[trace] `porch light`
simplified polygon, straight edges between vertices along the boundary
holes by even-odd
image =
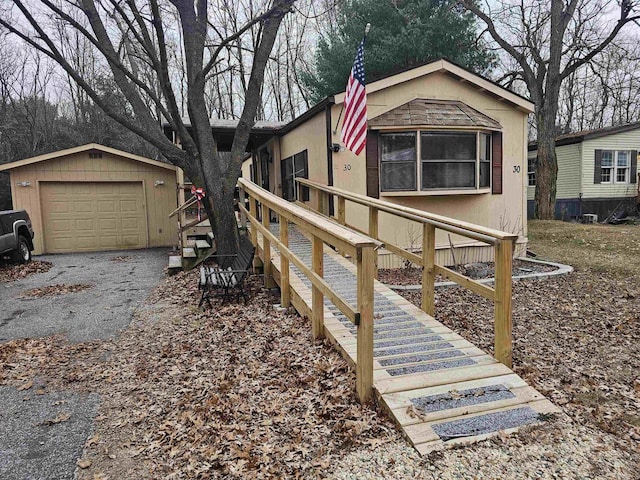
[[[17,184],[18,186],[27,187],[31,185],[32,184],[28,181],[23,181],[21,182],[17,182]]]
[[[154,187],[157,187],[161,185],[164,185],[164,180],[156,180],[154,183]]]

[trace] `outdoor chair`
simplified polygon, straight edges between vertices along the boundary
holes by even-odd
[[[202,266],[200,270],[200,274],[199,289],[203,291],[199,304],[201,308],[205,302],[211,307],[210,297],[213,295],[220,297],[225,301],[229,300],[235,293],[238,302],[241,295],[246,303],[248,296],[247,288],[244,281],[251,271],[253,260],[255,253],[255,247],[246,235],[241,235],[239,241],[239,250],[237,254],[233,255],[213,255],[208,258],[215,260],[218,266],[214,267]]]

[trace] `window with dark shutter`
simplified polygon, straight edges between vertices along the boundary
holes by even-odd
[[[637,166],[638,152],[637,150],[633,150],[632,152],[631,150],[631,160],[630,179],[630,183],[635,184],[637,183]]]

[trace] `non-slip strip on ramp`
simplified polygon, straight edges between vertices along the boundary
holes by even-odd
[[[374,391],[381,405],[401,428],[403,433],[422,455],[444,446],[471,442],[491,437],[501,431],[509,433],[521,427],[541,422],[548,414],[558,412],[557,408],[511,370],[376,280],[374,284]],[[352,263],[325,246],[323,260],[323,274],[325,281],[347,301],[356,305],[356,268]],[[325,332],[328,337],[351,363],[355,365],[357,346],[356,336],[357,328],[335,306],[324,299]],[[311,310],[311,283],[295,266],[291,265],[291,286],[307,312]],[[292,225],[289,230],[289,248],[310,267],[311,261],[311,243]],[[272,263],[279,276],[280,260],[277,249],[272,248]],[[278,236],[278,224],[272,224],[270,229]]]

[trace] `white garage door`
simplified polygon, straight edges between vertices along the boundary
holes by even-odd
[[[45,247],[46,253],[53,253],[143,248],[147,247],[147,226],[143,187],[141,182],[42,182],[40,188]]]

